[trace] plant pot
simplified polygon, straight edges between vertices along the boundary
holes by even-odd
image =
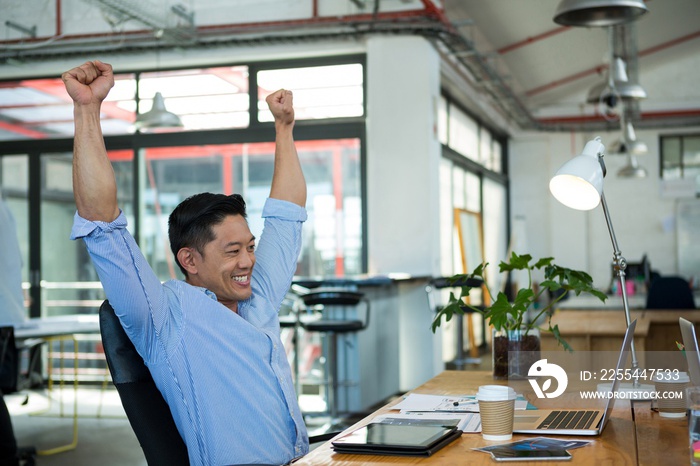
[[[527,377],[530,366],[541,358],[540,353],[540,333],[538,328],[526,330],[525,329],[509,330],[493,330],[492,336],[493,372],[494,379],[523,379]]]

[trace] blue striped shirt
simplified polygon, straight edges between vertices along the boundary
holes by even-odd
[[[301,246],[301,228],[307,216],[305,208],[285,201],[268,199],[263,209],[264,229],[256,249],[256,263],[252,276],[252,297],[238,303],[238,315],[219,303],[213,293],[178,280],[161,283],[150,267],[127,229],[124,213],[111,223],[87,221],[76,213],[71,238],[83,238],[108,298],[137,350],[141,354],[171,410],[179,431],[187,445],[191,464],[208,466],[248,463],[283,464],[308,452],[308,436],[298,404],[290,369],[280,337],[278,309],[291,284]]]

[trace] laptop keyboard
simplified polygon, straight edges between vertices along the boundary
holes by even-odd
[[[563,411],[552,411],[542,423],[538,427],[538,429],[589,429],[594,420],[598,411]]]

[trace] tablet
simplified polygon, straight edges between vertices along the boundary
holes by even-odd
[[[428,455],[460,436],[461,432],[453,426],[431,425],[424,425],[371,423],[330,442],[336,452],[382,454],[407,454]]]
[[[521,450],[501,449],[503,450],[493,450],[489,452],[495,461],[503,462],[510,461],[536,461],[541,460],[564,461],[570,460],[572,456],[567,450]]]

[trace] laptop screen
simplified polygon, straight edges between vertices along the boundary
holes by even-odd
[[[616,373],[624,369],[627,361],[634,336],[634,332],[636,327],[636,319],[631,322],[626,331],[621,350],[617,360]],[[621,382],[621,378],[615,376],[611,389],[611,396],[608,397],[606,401],[605,411],[600,422],[600,429],[602,429],[612,413],[615,397],[613,394],[618,391]]]
[[[681,317],[679,321],[683,342],[686,360],[687,361],[689,377],[693,386],[700,386],[700,354],[698,350],[698,346],[697,337],[693,323]]]

